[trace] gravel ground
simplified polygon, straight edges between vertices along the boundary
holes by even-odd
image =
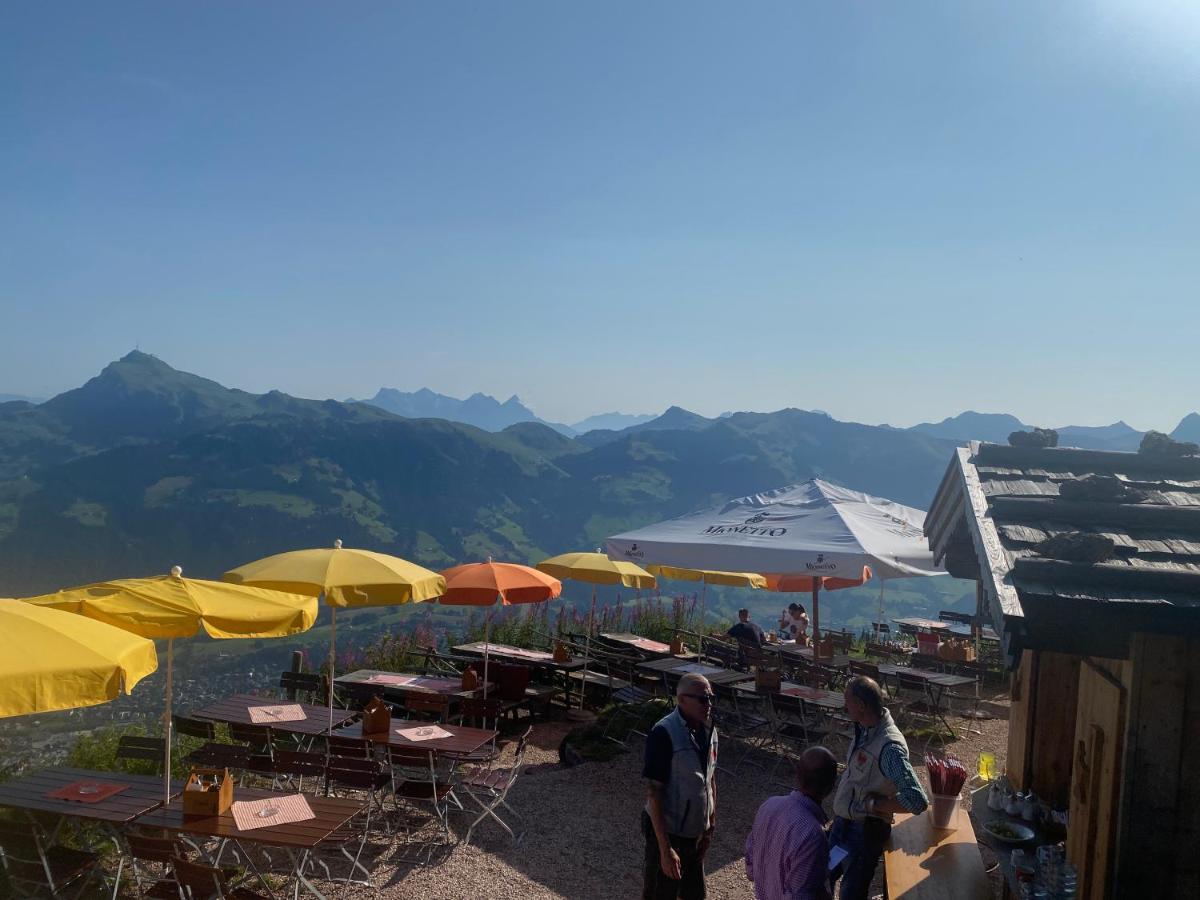
[[[392,858],[405,847],[388,849],[374,861],[375,880],[384,898],[418,897],[440,900],[587,898],[628,898],[640,896],[643,843],[638,823],[644,796],[640,741],[633,739],[630,751],[611,761],[564,768],[558,764],[557,746],[571,725],[551,722],[536,727],[528,757],[529,765],[510,795],[510,803],[525,816],[529,828],[522,843],[514,847],[496,825],[477,828],[472,846],[458,844],[440,849],[429,864],[397,864]],[[742,857],[744,842],[759,804],[768,796],[789,790],[783,765],[778,768],[777,781],[753,766],[743,765],[737,775],[718,774],[719,822],[706,866],[709,897],[719,900],[753,898],[752,888],[745,878]],[[1007,736],[1007,698],[999,690],[986,706],[997,718],[978,722],[950,719],[960,737],[949,746],[971,767],[982,749],[996,751],[1001,768]],[[925,780],[920,741],[913,740],[913,756],[920,776]],[[343,896],[366,899],[375,895],[365,888],[353,888]],[[465,834],[466,824],[460,814],[453,821],[458,836]],[[881,875],[876,875],[876,895],[883,896]],[[985,865],[991,865],[990,851],[983,847]]]

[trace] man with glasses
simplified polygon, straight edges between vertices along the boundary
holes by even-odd
[[[677,708],[654,725],[647,738],[643,776],[648,780],[647,803],[642,814],[642,828],[646,840],[643,900],[701,900],[706,896],[703,862],[716,820],[717,733],[710,723],[714,692],[704,676],[688,672],[680,680],[676,690]]]

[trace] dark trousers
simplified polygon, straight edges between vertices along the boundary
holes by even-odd
[[[841,889],[840,900],[868,900],[870,886],[878,863],[891,830],[891,824],[881,819],[871,817],[861,820],[849,820],[838,817],[834,822],[830,835],[831,843],[840,845],[849,852],[842,864]]]
[[[645,848],[643,900],[703,900],[706,896],[703,867],[703,857],[699,852],[700,838],[690,838],[668,835],[669,842],[680,858],[681,866],[681,880],[670,879],[662,872],[658,843],[649,815],[643,810],[641,818],[642,828],[645,838]]]

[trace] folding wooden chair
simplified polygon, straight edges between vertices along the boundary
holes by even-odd
[[[154,763],[155,774],[161,774],[165,755],[165,738],[157,737],[123,735],[119,739],[117,748],[115,752],[115,759],[125,761],[141,761]]]
[[[404,707],[410,718],[422,719],[439,723],[445,722],[447,718],[449,709],[449,697],[441,694],[427,693],[414,693],[408,695],[404,701]]]
[[[172,861],[172,868],[188,900],[268,900],[268,896],[241,886],[232,886],[229,873],[221,868],[190,861],[176,856]]]
[[[156,836],[131,830],[123,836],[136,891],[138,897],[160,900],[179,900],[182,890],[174,871],[173,862],[176,857],[186,858],[184,845],[178,838]]]
[[[288,671],[281,672],[279,684],[280,696],[284,698],[312,704],[323,704],[328,700],[327,679],[323,675],[312,673],[300,673]]]
[[[519,822],[524,821],[519,812],[508,804],[507,797],[522,771],[529,737],[532,731],[531,725],[518,740],[513,765],[508,767],[481,768],[463,778],[459,783],[467,795],[479,806],[480,812],[468,828],[464,841],[465,845],[469,844],[474,830],[485,819],[490,817],[499,824],[515,843],[519,843],[525,831],[514,832],[513,828],[499,816],[497,810],[502,808]]]
[[[53,898],[82,898],[96,880],[102,877],[100,856],[95,853],[58,846],[48,846],[39,828],[0,819],[0,863],[9,887],[17,897],[38,897],[48,891]]]

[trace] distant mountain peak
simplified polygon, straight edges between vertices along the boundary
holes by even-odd
[[[514,394],[502,404],[493,396],[480,392],[474,392],[463,400],[422,388],[414,392],[406,392],[391,388],[380,388],[374,398],[363,402],[407,418],[436,418],[468,424],[492,432],[499,432],[512,425],[524,422],[534,422],[543,424],[567,436],[574,436],[574,431],[567,426],[542,420]]]
[[[571,425],[577,433],[581,434],[595,430],[619,431],[632,426],[639,425],[657,418],[656,414],[627,414],[615,411],[592,415]]]

